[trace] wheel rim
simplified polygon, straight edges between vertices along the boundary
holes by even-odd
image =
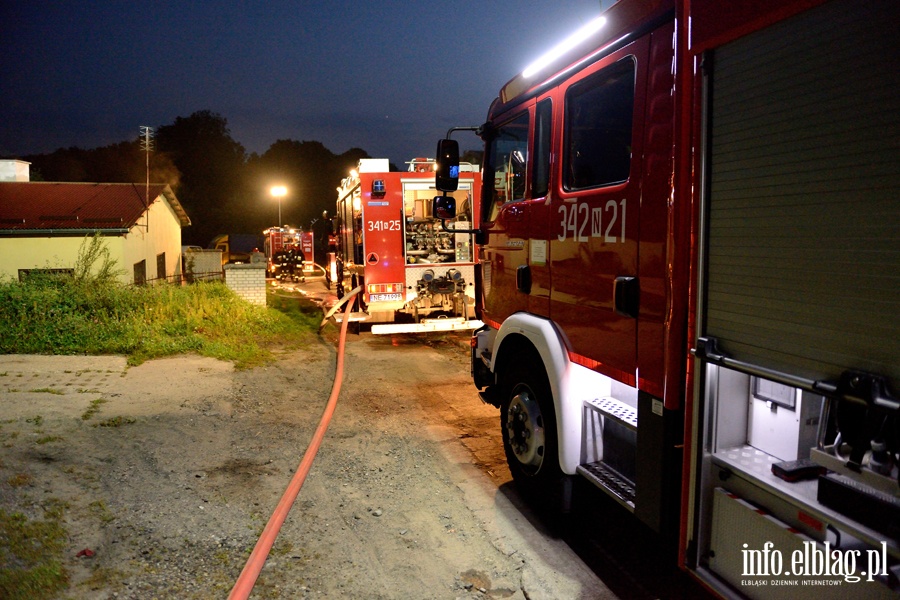
[[[507,414],[506,428],[510,447],[519,462],[531,473],[535,473],[539,470],[544,458],[545,444],[545,436],[542,415],[538,404],[531,391],[527,389],[521,389],[512,397]]]

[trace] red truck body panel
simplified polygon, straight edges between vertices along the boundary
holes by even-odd
[[[472,339],[472,375],[484,398],[500,408],[506,454],[514,479],[529,491],[555,482],[538,454],[552,447],[561,474],[585,476],[653,529],[678,538],[679,563],[719,595],[758,597],[741,583],[741,536],[778,535],[785,555],[809,538],[821,546],[836,530],[900,572],[899,508],[875,518],[861,506],[883,493],[900,498],[900,408],[897,359],[900,303],[891,291],[900,251],[894,230],[882,224],[897,222],[898,71],[891,61],[900,48],[891,29],[900,17],[900,4],[883,0],[621,0],[604,12],[605,22],[597,31],[531,76],[519,75],[502,87],[480,132],[485,141],[484,188],[477,206],[482,213],[477,313],[485,324]],[[852,481],[847,485],[777,478],[808,458]],[[841,587],[852,597],[891,597],[900,589],[896,582],[883,585]],[[552,423],[552,443],[533,447],[524,423]],[[858,435],[855,461],[842,456],[841,428]],[[710,330],[734,350],[721,352]]]

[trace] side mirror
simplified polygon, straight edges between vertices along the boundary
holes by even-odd
[[[444,192],[450,192],[458,190],[459,170],[459,147],[457,141],[449,139],[441,139],[438,143],[436,155],[436,169],[435,182],[437,190]]]
[[[456,218],[456,204],[455,199],[451,196],[437,196],[433,198],[432,205],[432,215],[442,220],[450,220]]]

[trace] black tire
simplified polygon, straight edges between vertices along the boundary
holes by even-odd
[[[502,439],[509,468],[517,487],[528,500],[546,506],[557,505],[566,478],[560,469],[556,420],[551,390],[545,370],[539,361],[533,359],[525,361],[515,360],[502,375],[502,396],[500,410]]]

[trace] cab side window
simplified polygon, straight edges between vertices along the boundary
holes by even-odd
[[[627,180],[630,174],[632,142],[632,128],[634,108],[635,64],[633,58],[627,58],[571,86],[565,94],[564,185],[567,191],[586,189],[621,183]]]
[[[489,142],[484,180],[490,192],[484,217],[487,222],[495,220],[502,205],[509,202],[523,199],[525,195],[528,157],[528,139],[530,119],[527,111],[502,125],[494,132]]]
[[[547,195],[549,186],[551,140],[552,106],[550,98],[538,102],[536,109],[535,118],[534,153],[534,171],[532,185],[532,198],[540,198]]]

